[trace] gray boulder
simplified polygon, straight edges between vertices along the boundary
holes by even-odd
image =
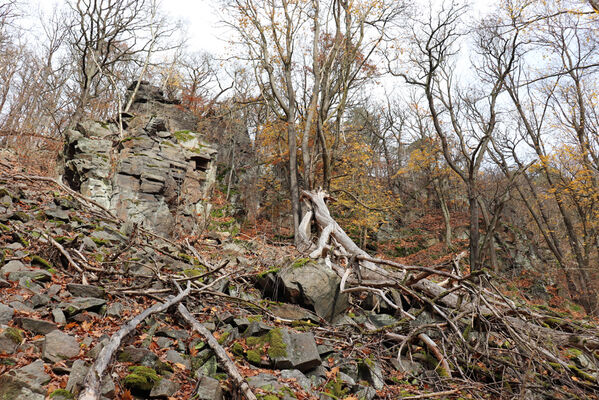
[[[20,399],[24,398],[33,399],[44,399],[43,395],[46,391],[44,387],[51,379],[49,375],[45,373],[43,360],[37,360],[28,365],[18,369],[10,371],[0,377],[0,399]]]
[[[14,309],[8,306],[1,303],[0,304],[0,325],[5,324],[6,324],[12,320],[14,313]]]
[[[207,376],[201,376],[198,383],[198,389],[194,397],[195,399],[202,400],[223,400],[222,389],[220,388],[220,384],[218,380],[211,378]]]
[[[284,351],[285,355],[278,357],[274,357],[273,362],[275,368],[282,369],[297,369],[303,372],[310,370],[320,365],[321,361],[317,346],[313,334],[308,332],[304,333],[297,333],[284,329],[280,329],[281,338],[285,348]]]
[[[86,297],[100,298],[104,298],[105,294],[104,288],[96,286],[80,284],[71,283],[67,285],[67,289],[73,296],[85,298]]]
[[[50,362],[57,362],[66,359],[72,358],[78,355],[80,350],[79,344],[75,338],[59,330],[54,330],[46,335],[45,338],[42,349],[42,358]]]
[[[339,293],[339,289],[341,280],[337,274],[323,262],[319,262],[298,260],[291,265],[281,270],[278,275],[279,282],[282,287],[280,300],[301,305],[305,307],[312,308],[316,313],[320,317],[330,321],[336,316],[344,312],[349,307],[348,295]]]

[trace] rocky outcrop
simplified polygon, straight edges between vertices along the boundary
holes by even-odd
[[[141,224],[163,235],[172,235],[176,227],[184,233],[192,233],[196,224],[196,218],[203,208],[203,200],[214,181],[216,172],[213,157],[217,151],[204,141],[201,134],[194,132],[198,121],[194,115],[185,111],[178,105],[165,100],[160,89],[142,82],[130,112],[122,115],[122,132],[118,121],[104,123],[87,120],[80,123],[74,129],[67,132],[64,153],[64,179],[70,187],[111,210],[122,219]]]

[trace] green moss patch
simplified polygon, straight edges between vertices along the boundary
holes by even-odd
[[[179,142],[186,142],[194,139],[196,136],[188,130],[184,130],[182,131],[178,131],[172,134]]]
[[[61,397],[68,399],[74,399],[74,395],[69,391],[65,389],[57,389],[50,394],[50,398]]]
[[[304,266],[310,262],[311,262],[311,259],[307,258],[302,258],[295,260],[292,265],[292,268],[299,268]]]
[[[132,372],[125,377],[123,382],[125,387],[129,388],[135,391],[147,392],[151,390],[153,386],[157,383],[162,379],[157,373],[154,369],[148,367],[142,366],[133,366],[128,369]]]
[[[31,264],[33,265],[37,265],[43,268],[49,269],[53,268],[53,266],[50,262],[39,256],[35,255],[34,255],[31,260]]]
[[[19,344],[23,341],[24,337],[23,331],[17,328],[11,327],[9,327],[5,329],[4,335],[14,342],[14,343]]]
[[[259,337],[250,337],[246,339],[246,343],[251,349],[246,352],[246,358],[253,363],[259,364],[263,355],[268,355],[269,358],[273,359],[287,356],[287,345],[283,340],[281,328],[275,328],[264,335]]]

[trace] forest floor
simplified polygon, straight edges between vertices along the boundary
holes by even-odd
[[[285,274],[316,273],[339,283],[317,264],[304,258],[296,249],[247,229],[235,235],[214,231],[173,241],[121,220],[51,180],[43,179],[6,158],[0,165],[0,399],[67,399],[79,396],[89,382],[90,367],[98,365],[103,357],[108,357],[108,365],[101,373],[99,391],[102,398],[222,399],[248,397],[247,392],[261,399],[342,399],[513,398],[588,398],[598,398],[599,354],[596,347],[565,345],[556,346],[558,365],[543,367],[530,361],[530,371],[520,371],[532,383],[527,387],[509,370],[511,361],[506,356],[504,372],[478,354],[471,357],[469,363],[447,356],[453,373],[444,369],[442,358],[423,342],[404,340],[418,330],[441,346],[451,345],[446,323],[412,299],[404,305],[418,319],[407,322],[367,292],[352,294],[339,312],[334,305],[330,321],[320,311],[330,306],[315,292],[327,288],[303,286],[297,294],[286,283]],[[543,326],[568,333],[597,335],[598,320],[587,317],[554,291],[547,302],[522,291],[533,284],[534,276],[524,276],[513,281],[496,278],[502,293],[523,307],[544,314]],[[194,330],[177,305],[150,315],[133,327],[109,354],[111,340],[136,316],[180,293],[176,286],[190,290],[180,302],[203,328]],[[402,257],[390,258],[384,247],[378,255],[405,264],[436,265],[453,259],[441,242]],[[493,351],[512,350],[512,345],[489,325],[485,341]],[[416,221],[412,228],[423,233],[409,243],[394,243],[403,248],[425,241],[434,221]],[[468,346],[475,347],[484,330],[474,325],[476,335],[462,332]],[[465,244],[457,240],[454,250],[460,250]],[[231,365],[227,364],[218,350],[223,350]],[[234,372],[240,373],[243,383],[235,379]]]

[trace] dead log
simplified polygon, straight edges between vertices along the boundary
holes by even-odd
[[[220,362],[224,367],[233,380],[236,386],[244,395],[247,400],[257,400],[257,398],[251,390],[248,384],[238,371],[234,363],[228,356],[223,348],[214,337],[208,329],[207,329],[194,318],[183,304],[179,304],[177,308],[179,312],[187,322],[191,325],[193,329],[205,338],[208,344],[212,349]]]
[[[85,378],[83,385],[83,389],[78,398],[80,400],[97,400],[101,397],[100,386],[103,375],[112,358],[113,354],[118,348],[122,340],[150,315],[164,311],[176,304],[189,295],[191,288],[189,283],[186,289],[180,292],[177,296],[168,298],[166,302],[162,303],[158,303],[145,310],[127,323],[112,336],[107,345],[103,347],[94,363],[90,368]]]

